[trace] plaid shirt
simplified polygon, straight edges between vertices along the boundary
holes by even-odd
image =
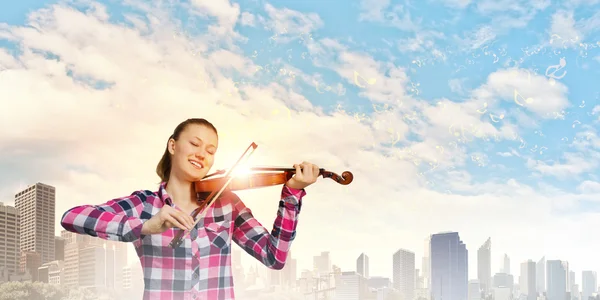
[[[254,218],[250,209],[232,192],[226,192],[209,207],[204,219],[200,221],[175,250],[168,245],[180,229],[172,228],[161,234],[141,235],[142,224],[154,215],[165,205],[169,205],[177,209],[165,189],[165,183],[161,183],[158,192],[144,190],[136,191],[129,196],[115,199],[99,205],[83,205],[72,208],[65,212],[61,219],[61,226],[68,231],[121,242],[133,242],[143,270],[145,287],[143,300],[225,300],[234,299],[233,281],[231,261],[231,240],[235,241],[239,246],[267,267],[278,270],[283,268],[292,242],[295,238],[297,222],[301,207],[301,199],[306,194],[305,190],[297,190],[283,186],[276,218],[271,233]]]

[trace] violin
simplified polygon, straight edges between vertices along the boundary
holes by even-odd
[[[205,208],[211,205],[220,195],[224,191],[230,191],[243,190],[284,184],[296,174],[296,169],[292,168],[272,167],[254,167],[249,170],[257,173],[239,176],[231,176],[233,168],[227,171],[221,170],[206,176],[202,180],[194,182],[194,187],[197,194],[210,192],[209,196],[202,200],[199,207],[193,211],[192,216],[195,220],[194,227],[204,215],[197,219],[198,214],[206,212]],[[342,185],[349,185],[353,180],[353,174],[348,171],[342,172],[341,176],[333,172],[320,168],[318,174],[324,178],[329,178]],[[183,241],[185,231],[180,230],[170,244],[172,248],[178,247]],[[251,148],[255,149],[258,146],[253,142],[236,163],[234,166],[238,165],[241,160]],[[216,175],[221,175],[226,174],[217,178]]]
[[[225,191],[231,191],[251,189],[284,184],[295,174],[296,170],[293,168],[269,167],[253,167],[248,170],[257,172],[246,176],[243,175],[232,179],[225,189]],[[223,170],[219,170],[212,174],[206,176],[201,180],[194,183],[196,193],[207,192],[211,192],[220,189],[226,182],[229,179],[225,177],[209,178],[226,172]],[[349,185],[353,180],[353,174],[348,171],[344,171],[341,176],[333,172],[320,168],[318,174],[324,178],[329,178],[342,185]]]

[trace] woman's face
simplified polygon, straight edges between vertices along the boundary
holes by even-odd
[[[180,180],[184,180],[192,182],[200,180],[206,176],[214,163],[214,156],[217,150],[218,144],[218,137],[212,129],[203,125],[190,124],[180,135],[177,141],[171,139],[169,142],[169,151],[172,155],[172,164],[171,175],[177,176]]]

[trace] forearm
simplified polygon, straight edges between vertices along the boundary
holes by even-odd
[[[106,212],[104,212],[93,206],[77,206],[64,213],[61,222],[61,226],[66,230],[71,232],[93,236],[108,240],[113,240],[125,242],[130,242],[139,238],[141,234],[141,230],[143,222],[140,218]]]
[[[236,219],[236,227],[234,231],[234,239],[245,251],[254,257],[266,266],[273,269],[281,269],[284,267],[291,244],[295,238],[301,204],[301,199],[305,193],[303,190],[295,190],[284,187],[277,211],[277,215],[270,233],[252,215],[250,210],[245,207],[241,210],[239,215]]]
[[[140,198],[135,193],[129,197],[112,200],[102,205],[83,205],[71,208],[64,213],[61,219],[61,226],[66,230],[71,232],[93,236],[108,240],[112,240],[126,242],[131,242],[140,238],[142,228],[144,221],[139,217],[144,205]]]

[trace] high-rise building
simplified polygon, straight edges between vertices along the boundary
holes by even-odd
[[[431,235],[431,288],[432,300],[463,300],[468,298],[468,252],[465,245],[460,238],[458,232],[449,232]]]
[[[358,258],[357,261],[357,265],[356,270],[357,268],[357,273],[368,279],[369,277],[369,258],[365,253],[361,253]]]
[[[42,266],[40,254],[36,252],[32,251],[20,251],[19,269],[20,273],[28,272],[31,276],[32,281],[38,281],[38,268]]]
[[[20,251],[33,251],[40,254],[42,264],[53,261],[55,257],[55,188],[51,186],[41,183],[36,183],[19,192],[15,196],[15,206],[20,214],[21,223],[20,230]]]
[[[545,256],[544,256],[537,262],[536,271],[536,289],[538,293],[540,295],[546,292],[546,263]]]
[[[325,276],[332,272],[332,267],[329,250],[324,252],[320,252],[322,253],[318,256],[314,256],[313,259],[313,263],[315,272],[315,274],[321,274],[316,276],[321,276],[321,275]]]
[[[519,279],[519,286],[522,294],[527,295],[527,300],[537,300],[536,279],[536,264],[533,260],[529,260],[521,263],[521,271]]]
[[[508,255],[506,254],[504,254],[503,259],[503,269],[501,273],[510,274],[510,259]]]
[[[513,290],[514,286],[514,278],[511,274],[501,273],[496,273],[493,278],[493,282],[492,284],[493,288],[507,288],[511,291]]]
[[[477,263],[478,265],[478,279],[481,290],[487,294],[489,294],[491,290],[492,284],[491,258],[491,238],[490,236],[478,250],[478,259]]]
[[[65,240],[61,237],[56,236],[55,239],[55,260],[63,260],[64,262],[64,250]]]
[[[340,284],[336,284],[335,295],[335,300],[362,300],[367,299],[368,295],[368,281],[362,276],[356,272],[351,272],[341,272],[338,279],[339,283]]]
[[[291,287],[296,286],[297,274],[297,261],[296,259],[292,257],[292,251],[289,251],[288,254],[286,263],[284,267],[281,271],[282,272],[283,284],[284,286]]]
[[[0,202],[0,270],[4,267],[7,271],[9,276],[18,273],[20,256],[19,246],[20,240],[19,236],[20,220],[19,212],[15,207],[7,206]]]
[[[546,265],[547,281],[547,289],[546,300],[565,300],[567,296],[567,285],[568,263],[560,260],[548,260]]]
[[[589,300],[589,297],[593,294],[597,292],[598,283],[597,280],[597,273],[594,271],[583,271],[582,274],[582,281],[581,300]]]
[[[414,299],[415,289],[415,255],[413,252],[403,249],[399,249],[393,256],[393,287],[398,290],[401,296],[401,299],[408,300]]]
[[[468,300],[480,300],[482,299],[481,294],[481,289],[479,280],[469,280],[468,287]]]
[[[430,235],[425,238],[424,256],[422,258],[422,264],[421,268],[422,272],[424,288],[429,290],[431,283],[431,261],[430,256],[431,258],[430,251],[431,235]]]
[[[72,287],[85,286],[92,287],[100,285],[118,290],[122,289],[123,266],[127,265],[127,243],[102,239],[87,235],[74,233],[64,230],[60,234],[65,240],[64,280],[61,279],[64,285],[70,288]]]
[[[234,282],[234,286],[235,292],[240,293],[238,292],[246,288],[246,281],[244,269],[242,264],[242,260],[241,255],[242,253],[240,249],[236,247],[231,249],[232,263],[232,274]],[[131,272],[128,269],[127,272]]]

